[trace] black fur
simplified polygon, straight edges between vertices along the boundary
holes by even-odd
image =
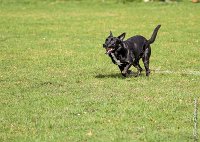
[[[154,30],[154,31],[150,39],[148,40],[144,37],[140,35],[137,35],[130,38],[124,41],[123,40],[125,37],[125,33],[124,33],[117,37],[115,37],[111,34],[113,33],[111,31],[110,34],[103,45],[103,46],[106,50],[106,54],[107,54],[110,56],[113,63],[118,65],[121,72],[124,77],[128,76],[126,75],[131,73],[131,71],[129,69],[132,65],[138,69],[136,77],[140,75],[142,70],[143,70],[139,64],[139,60],[142,58],[146,72],[146,76],[149,76],[150,72],[149,66],[149,62],[151,53],[151,49],[150,44],[151,44],[155,41],[157,34],[158,31],[161,26],[162,25],[158,25]]]

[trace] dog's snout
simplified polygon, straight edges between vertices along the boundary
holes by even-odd
[[[107,47],[106,44],[103,44],[103,47],[106,48]]]

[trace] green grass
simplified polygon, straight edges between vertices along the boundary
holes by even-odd
[[[99,2],[83,2],[78,1],[70,2],[62,1],[12,0],[0,0],[0,116],[0,141],[96,141],[106,142],[111,141],[181,141],[193,141],[193,99],[200,96],[200,47],[200,32],[199,28],[200,18],[200,5],[188,2],[172,3],[137,3],[117,4],[111,1],[105,3]],[[162,25],[155,42],[152,46],[152,53],[150,67],[152,71],[150,77],[146,77],[144,71],[139,78],[132,77],[124,78],[120,75],[119,70],[104,53],[102,45],[110,30],[117,36],[123,32],[127,33],[126,38],[139,33],[150,39],[153,30],[158,24]],[[164,71],[171,71],[171,74]]]

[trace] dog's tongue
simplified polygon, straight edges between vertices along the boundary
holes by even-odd
[[[110,49],[106,52],[106,54],[110,54],[113,50],[112,48]]]

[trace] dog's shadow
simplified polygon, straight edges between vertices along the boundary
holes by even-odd
[[[118,73],[114,73],[116,74],[99,74],[94,77],[97,78],[101,78],[99,79],[104,78],[126,78],[124,77],[120,74]]]
[[[116,78],[125,79],[131,77],[133,77],[137,74],[135,73],[134,73],[130,75],[129,75],[126,77],[122,76],[122,74],[118,73],[114,73],[116,74],[99,74],[94,77],[96,78],[100,78],[98,79],[107,78]]]

